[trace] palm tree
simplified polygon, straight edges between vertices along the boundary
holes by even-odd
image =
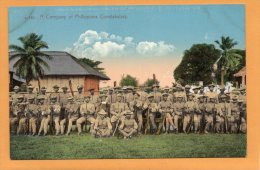
[[[221,50],[221,55],[215,63],[214,65],[216,65],[213,67],[218,68],[216,67],[217,63],[220,67],[221,69],[221,85],[224,85],[224,78],[226,73],[228,69],[232,70],[236,68],[240,63],[240,61],[242,58],[242,56],[236,52],[236,51],[232,48],[238,44],[238,43],[228,36],[227,37],[221,36],[221,40],[220,41],[216,40],[215,43],[219,45],[219,47]]]
[[[26,35],[18,38],[18,39],[22,44],[22,46],[14,45],[9,45],[9,49],[15,53],[8,59],[10,60],[14,60],[12,59],[19,58],[16,62],[13,67],[16,68],[16,74],[26,80],[26,84],[28,85],[31,80],[36,79],[38,82],[39,90],[40,88],[40,79],[44,74],[44,67],[48,69],[49,69],[49,67],[47,63],[44,59],[52,59],[52,57],[48,55],[41,51],[43,49],[47,49],[48,47],[47,43],[44,41],[42,41],[42,35],[38,35],[34,33],[30,33]]]

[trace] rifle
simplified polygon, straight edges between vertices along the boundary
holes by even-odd
[[[54,121],[54,117],[53,119],[54,115],[54,110],[53,105],[50,110],[51,110],[50,115],[50,132],[53,136],[54,132],[54,126],[55,128]]]

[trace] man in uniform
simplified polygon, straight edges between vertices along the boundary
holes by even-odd
[[[36,136],[36,124],[38,116],[37,113],[38,115],[38,106],[34,103],[35,99],[33,96],[30,96],[28,99],[28,104],[26,108],[26,114],[28,115],[29,119],[29,134],[34,136],[35,134]]]
[[[75,103],[72,96],[69,96],[68,98],[68,102],[66,106],[65,107],[65,111],[67,116],[68,114],[68,127],[66,135],[68,136],[70,134],[72,127],[73,123],[77,121],[76,120],[79,118],[78,105],[76,102]],[[64,125],[66,121],[67,120],[62,120],[60,124],[61,124],[61,130],[62,132],[61,131],[62,135],[64,131]]]
[[[59,103],[58,104],[56,96],[52,96],[50,100],[50,102],[48,106],[48,111],[47,111],[50,115],[50,126],[52,129],[53,123],[55,128],[56,134],[55,132],[56,136],[59,135],[61,126],[60,124],[61,116],[61,107]]]
[[[132,113],[129,109],[128,111],[125,111],[125,119],[123,119],[119,127],[120,134],[121,133],[124,137],[124,139],[130,139],[136,132],[137,134],[137,130],[138,126],[135,120],[135,119],[132,118],[133,112]]]
[[[42,86],[44,87],[41,87],[40,91],[40,95],[44,96],[45,98],[45,104],[49,104],[50,100],[50,96],[47,94],[46,93],[46,89],[47,91],[46,87]],[[37,103],[38,103],[38,102],[37,101]]]
[[[26,133],[27,129],[26,128],[26,115],[25,111],[26,107],[27,104],[24,101],[24,97],[25,96],[21,95],[17,97],[17,101],[13,106],[13,107],[12,111],[13,115],[10,119],[10,124],[12,128],[16,130],[18,124],[17,135],[19,135],[21,131],[25,133]]]
[[[231,109],[230,104],[226,102],[227,96],[225,94],[221,94],[223,95],[219,96],[219,101],[221,101],[217,104],[216,105],[217,110],[216,115],[216,120],[215,129],[218,134],[220,132],[223,133],[225,129],[227,134],[228,130],[228,116],[232,115],[231,114]]]
[[[193,119],[194,123],[194,131],[195,133],[199,133],[201,129],[203,122],[204,124],[203,119],[204,121],[203,117],[204,119],[205,109],[204,97],[203,95],[199,95],[198,98],[198,107],[199,111],[195,112],[194,115]]]
[[[41,95],[39,95],[38,98],[38,109],[37,109],[40,115],[42,115],[41,120],[40,128],[38,134],[38,136],[40,136],[42,131],[44,131],[44,136],[47,135],[48,131],[48,127],[50,120],[50,113],[49,106],[45,104],[45,97]]]
[[[95,104],[96,103],[98,99],[98,95],[95,95],[95,90],[96,89],[93,88],[89,89],[89,91],[90,95],[89,93],[90,101],[90,103]]]
[[[186,133],[191,131],[191,127],[193,123],[194,114],[196,113],[200,113],[199,107],[197,102],[194,102],[194,95],[192,93],[188,93],[190,94],[187,94],[188,100],[184,105],[184,110],[183,127],[183,132]]]
[[[111,119],[112,126],[114,131],[115,131],[121,120],[121,118],[122,120],[124,116],[123,113],[124,111],[129,110],[129,108],[127,104],[122,101],[122,96],[123,95],[119,94],[117,96],[117,101],[116,103],[112,103],[110,110],[111,116],[112,116]]]
[[[94,130],[92,131],[92,135],[95,137],[110,137],[112,132],[112,126],[110,120],[111,119],[107,117],[107,113],[103,110],[101,110],[98,112],[98,116],[94,123]]]
[[[237,133],[238,131],[239,126],[240,114],[240,110],[238,102],[238,96],[235,95],[232,97],[232,101],[230,105],[231,109],[231,113],[229,117],[228,118],[230,133]]]
[[[183,118],[184,105],[185,103],[183,101],[184,96],[181,94],[179,94],[174,97],[176,97],[176,101],[177,102],[173,103],[173,110],[174,124],[176,128],[176,133],[179,133],[179,123],[182,122]]]
[[[156,114],[158,111],[158,105],[154,100],[154,95],[152,94],[150,94],[147,96],[148,100],[144,103],[143,108],[145,111],[146,109],[147,117],[146,115],[147,120],[146,124],[145,133],[146,134],[148,129],[150,129],[150,122],[152,126],[151,131],[152,133],[156,132],[157,128],[157,126],[155,122],[155,118]]]
[[[20,88],[17,86],[15,86],[13,90],[14,90],[14,92],[11,97],[12,101],[12,103],[13,105],[17,103],[17,99],[20,94],[19,95]]]
[[[29,93],[25,94],[25,102],[27,102],[28,98],[33,97],[34,99],[33,103],[37,102],[35,101],[36,97],[36,94],[34,93],[33,92],[34,87],[30,85],[27,87],[27,92]]]
[[[78,130],[78,135],[81,135],[82,131],[82,125],[83,123],[87,123],[87,121],[91,123],[90,131],[91,130],[93,129],[93,124],[95,120],[94,116],[95,112],[95,106],[94,104],[90,102],[90,97],[92,96],[88,96],[85,98],[85,102],[80,106],[80,117],[76,122]]]
[[[53,91],[55,92],[51,93],[49,97],[51,98],[52,96],[56,96],[57,102],[60,103],[60,99],[59,86],[58,85],[54,85],[53,87]]]
[[[162,95],[163,99],[158,105],[159,112],[161,113],[161,123],[160,121],[159,126],[157,130],[157,133],[159,136],[160,132],[160,131],[163,125],[166,120],[166,124],[165,133],[168,133],[169,127],[170,124],[172,128],[173,131],[174,127],[175,129],[172,116],[173,108],[171,101],[168,100],[168,95],[169,97],[168,93],[163,93]]]
[[[216,101],[216,96],[212,95],[209,95],[209,100],[205,105],[205,119],[206,123],[204,131],[204,134],[205,132],[207,134],[209,131],[211,127],[211,130],[213,130],[214,126],[213,118],[216,111],[216,103],[215,99]]]
[[[216,86],[212,83],[208,85],[209,90],[210,91],[206,92],[205,96],[207,96],[207,101],[211,100],[209,99],[211,98],[215,99],[215,102],[218,102],[218,95],[216,91],[214,91],[215,87]]]
[[[74,98],[75,98],[75,102],[79,105],[81,105],[84,101],[83,86],[81,85],[79,86],[77,86],[78,93],[76,94]]]
[[[143,125],[143,114],[142,116],[143,110],[143,103],[140,99],[140,95],[138,92],[134,94],[134,98],[133,101],[130,102],[129,106],[131,111],[134,112],[135,117],[136,116],[138,123],[138,133],[140,136]]]

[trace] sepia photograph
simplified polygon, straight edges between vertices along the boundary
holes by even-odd
[[[145,159],[168,158],[247,158],[247,97],[245,14],[245,4],[233,4],[219,5],[145,5],[105,6],[13,6],[8,8],[9,97],[10,160],[66,160],[89,159]]]

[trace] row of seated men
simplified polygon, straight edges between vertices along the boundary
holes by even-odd
[[[182,132],[187,133],[192,131],[196,133],[206,133],[210,132],[223,133],[231,133],[246,132],[246,104],[244,100],[239,100],[239,95],[233,95],[232,100],[228,99],[228,95],[225,94],[215,95],[213,91],[211,95],[192,93],[184,93],[182,88],[178,87],[174,95],[174,102],[168,97],[172,94],[164,92],[160,97],[160,101],[158,102],[159,93],[156,91],[158,86],[154,86],[154,93],[147,94],[144,101],[142,98],[143,91],[131,93],[133,97],[132,101],[126,102],[123,93],[113,91],[112,94],[116,94],[115,103],[108,99],[113,96],[105,93],[95,97],[91,91],[89,96],[84,97],[82,93],[82,87],[78,87],[79,93],[73,97],[70,93],[67,93],[67,88],[63,87],[63,94],[68,94],[66,99],[59,93],[55,92],[59,87],[54,86],[54,93],[52,93],[47,97],[43,93],[36,98],[34,93],[28,92],[27,96],[17,94],[17,96],[11,98],[10,110],[11,112],[10,120],[11,130],[16,131],[17,134],[24,134],[41,135],[42,131],[44,136],[51,130],[50,126],[55,126],[55,135],[64,134],[70,135],[73,123],[77,125],[78,134],[81,135],[83,124],[90,124],[90,132],[95,136],[103,128],[108,130],[102,136],[108,136],[113,135],[118,129],[122,134],[122,128],[127,127],[126,129],[137,129],[130,133],[136,132],[140,134],[154,133],[159,134],[163,132],[167,133],[173,131],[177,133]],[[135,123],[124,125],[126,113],[130,115],[130,120]],[[99,123],[100,117],[104,117],[105,123]],[[214,87],[214,85],[209,85],[209,88]],[[93,103],[93,97],[96,100]]]

